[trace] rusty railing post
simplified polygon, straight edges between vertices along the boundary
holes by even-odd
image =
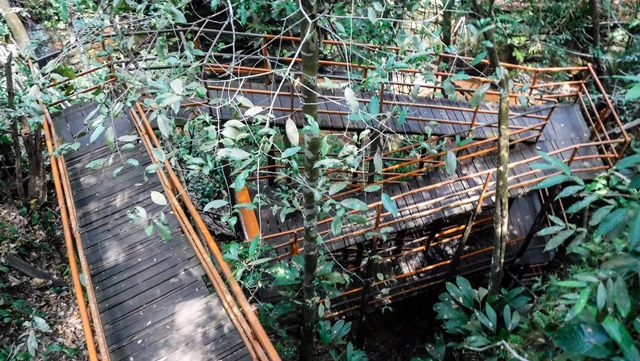
[[[272,69],[271,64],[269,60],[269,55],[268,48],[269,42],[268,42],[266,37],[263,37],[262,53],[264,57],[264,67],[270,72]],[[267,73],[265,73],[265,78],[264,82],[266,87],[268,87],[271,83],[271,74]]]
[[[550,122],[552,115],[556,108],[556,106],[553,106],[549,112],[542,125],[536,138],[535,137],[535,142],[538,142],[544,131],[548,123]]]
[[[476,218],[481,211],[488,186],[490,180],[493,172],[489,172],[486,178],[484,183],[475,208],[471,214],[467,222],[462,235],[459,242],[450,267],[449,273],[447,278],[451,279],[455,275],[460,258],[464,252],[464,248],[473,228],[473,224]]]

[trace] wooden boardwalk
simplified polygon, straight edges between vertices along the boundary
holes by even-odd
[[[450,218],[466,213],[475,207],[475,202],[462,204],[464,200],[470,197],[478,196],[485,181],[485,176],[473,176],[480,173],[495,170],[497,163],[497,156],[494,151],[488,154],[461,161],[454,176],[448,176],[442,168],[435,169],[422,176],[409,178],[398,182],[384,184],[383,189],[389,196],[394,197],[399,210],[398,217],[393,217],[389,214],[383,215],[381,226],[392,226],[395,233],[428,226],[438,220]],[[537,151],[551,152],[588,141],[589,132],[576,104],[562,104],[557,106],[547,127],[537,143],[519,143],[511,148],[510,159],[512,164],[519,164],[510,168],[510,177],[511,197],[517,197],[527,193],[530,187],[519,186],[554,171],[549,170],[532,173],[531,164],[540,160],[528,161],[538,156]],[[303,224],[301,215],[297,212],[290,214],[284,221],[273,215],[268,202],[262,206],[258,219],[260,223],[262,235],[275,247],[278,254],[283,255],[291,252],[290,244],[293,238],[293,234],[282,234],[295,229],[300,229]],[[354,236],[344,237],[325,236],[325,244],[328,250],[334,251],[366,241],[366,233],[361,233]],[[368,204],[380,201],[378,193],[361,192],[347,196],[351,198],[357,198]],[[599,159],[575,161],[573,168],[586,168],[603,164]],[[578,150],[578,155],[597,154],[595,147],[585,147]],[[319,231],[328,234],[332,224],[328,222],[320,224]],[[555,155],[562,160],[568,160],[573,153],[569,150]],[[492,197],[485,197],[484,208],[492,208]],[[342,232],[347,233],[358,228],[344,224]],[[263,185],[261,189],[265,196],[267,186]],[[298,231],[297,239],[302,239],[302,232]],[[255,195],[256,189],[250,188],[251,193]],[[460,206],[447,206],[458,202]],[[495,189],[495,183],[488,190]],[[368,216],[372,216],[373,209]],[[459,157],[465,156],[462,152]]]
[[[150,197],[150,191],[164,192],[155,172],[145,174],[145,168],[151,163],[142,143],[133,142],[133,148],[113,150],[106,145],[101,137],[89,145],[88,116],[96,106],[73,106],[54,117],[55,128],[62,143],[81,142],[79,150],[65,155],[79,226],[96,296],[103,329],[111,360],[248,360],[252,358],[239,332],[227,313],[219,297],[209,286],[205,272],[191,245],[185,237],[171,208],[153,203]],[[171,241],[164,241],[155,232],[149,237],[145,232],[145,224],[133,224],[127,214],[135,207],[143,207],[151,218],[161,212],[165,213],[172,236]],[[128,116],[106,120],[106,126],[113,126],[116,137],[135,133]],[[104,164],[93,170],[86,166],[95,159],[106,159]],[[124,163],[129,158],[136,159],[139,164],[136,168]],[[122,166],[122,171],[114,178],[114,170]]]
[[[487,102],[480,105],[474,122],[474,108],[462,99],[456,101],[444,98],[433,99],[422,96],[413,99],[410,95],[385,92],[381,110],[395,115],[390,120],[376,124],[360,120],[349,119],[349,108],[346,103],[343,89],[332,89],[320,88],[318,105],[320,130],[358,132],[373,127],[390,134],[415,135],[440,134],[460,134],[463,139],[472,123],[477,127],[469,135],[476,139],[483,139],[497,135],[497,109],[495,104]],[[261,83],[249,82],[236,82],[208,80],[209,99],[233,99],[242,96],[249,100],[253,105],[272,110],[275,125],[283,127],[287,118],[291,117],[300,129],[306,124],[304,117],[291,114],[302,109],[301,95],[287,83],[278,89],[279,83],[275,82],[268,87]],[[550,113],[552,107],[542,106],[530,109],[511,106],[513,129],[528,127],[538,124]],[[214,116],[222,120],[238,119],[243,110],[226,106],[216,108]],[[372,96],[379,96],[370,92],[359,92],[355,95],[360,101],[360,108],[365,112]],[[404,122],[398,122],[398,114],[405,108],[407,114]],[[523,137],[534,131],[520,133],[516,138]],[[481,127],[482,123],[488,126]]]
[[[383,210],[380,216],[380,226],[389,228],[385,241],[378,241],[375,252],[380,258],[373,264],[372,275],[376,275],[368,288],[361,280],[366,277],[362,264],[363,255],[371,246],[371,232],[375,231],[376,207],[371,207],[363,214],[369,219],[365,225],[351,223],[345,218],[339,235],[332,234],[330,218],[320,219],[319,230],[326,251],[330,252],[340,265],[359,275],[346,291],[331,299],[332,309],[327,312],[326,317],[344,316],[362,307],[365,291],[367,310],[373,310],[416,294],[443,282],[451,276],[453,260],[469,213],[476,205],[488,173],[496,169],[498,161],[495,150],[465,158],[466,154],[496,146],[495,140],[457,152],[459,161],[454,175],[449,176],[441,166],[420,175],[382,184],[382,190],[395,200],[398,210],[397,217]],[[551,175],[555,170],[533,170],[532,163],[542,162],[537,152],[554,153],[554,157],[566,162],[575,157],[579,159],[571,164],[572,169],[581,170],[604,166],[601,159],[587,157],[599,154],[596,146],[579,146],[589,142],[591,133],[577,103],[561,103],[550,109],[548,105],[526,110],[512,107],[514,113],[538,114],[539,118],[516,116],[509,121],[512,127],[531,127],[550,114],[549,122],[543,128],[524,132],[511,137],[509,184],[511,203],[506,262],[512,262],[518,254],[521,264],[530,265],[546,264],[554,254],[542,252],[547,240],[542,237],[534,237],[521,255],[521,248],[542,206],[538,194],[529,190],[539,177]],[[281,259],[300,249],[303,236],[303,219],[299,212],[290,213],[283,219],[273,213],[271,206],[279,203],[274,188],[282,185],[261,181],[262,206],[256,211],[262,239],[274,248],[276,256]],[[493,178],[489,183],[479,219],[454,271],[458,275],[483,275],[490,266],[491,253],[493,198],[495,183]],[[463,126],[440,121],[430,124],[437,135],[465,134],[472,122],[467,103],[438,99],[421,98],[422,107],[408,107],[408,113],[459,121]],[[346,121],[343,115],[321,112],[319,124],[324,131],[357,132],[367,129],[367,124]],[[421,135],[422,120],[407,121],[402,127],[391,126],[381,130],[388,134]],[[380,194],[361,192],[331,196],[336,201],[348,198],[357,198],[370,205],[380,202]],[[496,128],[488,126],[473,131],[476,141],[496,137]],[[272,100],[263,94],[240,92],[256,105],[268,106]],[[497,115],[487,113],[478,116],[477,121],[492,124],[497,123]],[[287,111],[275,112],[275,124],[282,127]],[[233,119],[234,112],[220,108],[217,117]],[[257,194],[257,183],[253,182],[248,185],[252,198]],[[593,172],[576,173],[585,179],[593,176]],[[284,102],[292,97],[281,96],[276,101]],[[263,294],[268,300],[275,296],[268,291]],[[434,105],[448,110],[432,109],[424,105]],[[263,84],[252,84],[259,89]],[[346,107],[343,100],[338,106]]]

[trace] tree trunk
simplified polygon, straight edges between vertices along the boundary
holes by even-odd
[[[302,290],[303,298],[302,320],[303,318],[302,332],[299,353],[299,359],[303,361],[309,361],[313,359],[315,340],[315,329],[318,312],[318,301],[314,284],[318,260],[318,244],[321,240],[317,230],[319,201],[316,191],[319,181],[320,169],[314,167],[320,156],[321,141],[319,132],[309,131],[304,134],[304,152],[305,156],[304,169],[305,184],[302,191],[304,202],[304,269]],[[317,80],[319,49],[319,39],[314,20],[317,13],[317,0],[302,0],[303,19],[301,29],[301,36],[304,40],[301,46],[302,84],[303,111],[306,116],[317,121],[318,112],[317,105]]]
[[[495,232],[493,245],[492,258],[489,283],[489,294],[496,294],[499,292],[503,273],[504,262],[508,237],[509,196],[508,189],[509,149],[509,130],[508,126],[509,118],[509,97],[508,76],[505,70],[500,83],[500,99],[498,119],[499,123],[499,164],[496,173],[496,184],[494,220],[494,228]],[[492,63],[496,61],[499,67],[499,63],[496,50],[493,50]]]
[[[20,119],[22,124],[22,139],[28,160],[29,170],[29,182],[27,190],[27,195],[28,199],[36,199],[38,203],[43,203],[46,199],[46,174],[44,164],[41,130],[41,125],[38,125],[32,130],[26,117],[22,116]],[[20,48],[23,49],[29,45],[30,40],[27,32],[22,22],[16,13],[12,12],[8,0],[0,0],[0,8],[4,13],[4,17],[12,33],[14,39]],[[12,125],[12,137],[14,137],[14,130],[17,134],[17,124]],[[19,157],[16,153],[16,170],[18,170]]]
[[[22,127],[22,137],[29,164],[29,180],[27,194],[28,200],[36,200],[39,205],[46,201],[47,187],[44,165],[41,132],[42,126],[39,124],[32,130],[27,118],[23,116],[21,117]]]
[[[0,9],[4,13],[4,17],[7,23],[16,42],[21,49],[27,47],[30,41],[28,34],[22,22],[16,13],[11,11],[11,7],[8,2],[8,0],[0,0]]]
[[[602,80],[604,86],[608,89],[610,88],[610,83],[608,77],[608,73],[606,65],[602,57],[603,53],[601,37],[600,21],[601,17],[601,7],[600,0],[590,0],[592,27],[592,48],[593,46],[592,54],[593,60],[598,74],[604,77]]]
[[[443,14],[442,35],[442,41],[446,48],[451,45],[452,35],[452,11],[455,5],[455,0],[444,0]]]
[[[25,201],[24,183],[22,165],[22,153],[20,143],[20,139],[18,131],[18,119],[14,116],[10,116],[11,130],[11,134],[13,146],[14,160],[15,172],[14,176],[16,191],[18,197],[20,201]],[[5,67],[5,71],[7,86],[7,104],[9,109],[14,110],[15,102],[15,95],[12,70],[12,53],[9,53]]]
[[[499,81],[500,95],[498,118],[498,143],[499,162],[496,171],[496,191],[494,200],[495,208],[493,221],[494,225],[494,236],[491,267],[489,278],[489,294],[495,294],[499,292],[503,274],[504,262],[508,237],[509,196],[508,189],[509,148],[509,79],[507,70],[501,67],[497,47],[494,41],[494,29],[489,29],[483,33],[484,38],[493,45],[487,48],[491,65],[495,71],[499,71],[500,77]],[[488,9],[484,8],[479,0],[473,0],[472,3],[476,13],[485,18],[493,18],[494,0],[488,1]]]

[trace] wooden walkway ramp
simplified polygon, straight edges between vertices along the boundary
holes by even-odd
[[[150,197],[150,191],[165,193],[155,172],[145,174],[145,169],[151,162],[142,144],[134,141],[128,149],[111,149],[101,138],[90,144],[87,120],[95,105],[73,106],[54,117],[55,128],[62,143],[80,142],[80,149],[65,156],[80,231],[88,263],[105,339],[111,360],[248,360],[253,358],[238,330],[225,310],[219,296],[210,287],[204,270],[191,245],[185,237],[170,207],[155,204]],[[163,241],[156,231],[151,236],[145,233],[145,224],[134,224],[128,215],[136,207],[143,207],[150,219],[163,211],[172,234],[170,241]],[[107,126],[113,126],[115,137],[136,134],[127,115],[107,120]],[[88,164],[102,158],[105,163],[90,169]],[[118,175],[114,177],[114,171],[123,166]],[[126,159],[136,159],[128,164]]]
[[[392,145],[384,149],[382,174],[374,182],[362,175],[356,176],[347,171],[328,172],[333,181],[353,181],[345,189],[330,196],[336,202],[355,197],[368,205],[368,211],[358,213],[367,221],[352,221],[348,215],[329,214],[320,219],[318,230],[323,239],[323,246],[342,267],[358,275],[344,292],[331,298],[332,309],[327,311],[326,317],[344,316],[364,306],[372,310],[413,295],[448,279],[453,274],[476,276],[486,273],[490,265],[493,231],[492,217],[495,188],[495,170],[497,166],[497,112],[494,104],[487,102],[475,108],[465,101],[420,97],[415,102],[407,95],[385,92],[383,110],[391,113],[403,106],[409,116],[402,125],[392,121],[379,125],[378,131],[391,135],[396,134],[431,137],[448,143],[448,149],[456,154],[457,164],[454,175],[447,174],[444,165],[445,150],[433,155],[410,155],[420,158],[421,162],[392,160],[407,150],[395,151]],[[509,183],[510,201],[509,238],[506,261],[535,267],[547,263],[554,254],[542,252],[547,240],[543,237],[532,236],[530,231],[541,214],[543,202],[553,202],[540,192],[533,192],[531,187],[542,179],[558,173],[558,169],[537,168],[533,164],[543,162],[540,151],[566,164],[577,175],[585,180],[609,166],[607,143],[589,127],[593,114],[583,111],[577,97],[574,102],[550,102],[526,108],[512,106],[510,117],[511,138]],[[259,189],[261,206],[257,208],[255,216],[261,239],[274,249],[276,259],[281,260],[301,252],[304,228],[301,213],[297,211],[282,217],[271,209],[280,203],[278,188],[287,189],[286,182],[268,182],[269,172],[264,172],[264,179],[247,183],[249,198],[256,198]],[[274,124],[281,128],[289,116],[302,128],[300,97],[285,84],[279,93],[261,83],[236,84],[222,81],[219,86],[214,79],[208,85],[210,98],[226,99],[241,96],[266,109],[273,105]],[[324,131],[351,134],[372,128],[372,124],[351,120],[342,90],[323,89],[319,98],[319,126]],[[469,215],[479,204],[481,212],[474,224],[473,231],[461,254],[456,254]],[[242,119],[242,108],[216,107],[214,116],[221,120]],[[397,214],[393,215],[381,206],[381,192],[387,193],[397,205]],[[362,92],[355,94],[363,108],[370,101],[372,94]],[[368,271],[364,262],[372,251],[379,257]],[[455,143],[455,136],[472,137],[469,145],[460,146]],[[364,185],[379,184],[382,191],[365,192]],[[376,231],[386,228],[385,240],[373,240]],[[336,217],[342,218],[338,234],[334,233],[333,222]],[[268,300],[279,298],[270,289],[262,295]],[[385,154],[394,154],[385,161]]]
[[[465,152],[461,151],[458,155],[459,162],[455,174],[451,176],[446,174],[444,167],[435,168],[418,177],[408,177],[395,182],[381,183],[385,192],[396,201],[398,208],[398,216],[394,217],[387,212],[382,213],[381,226],[393,227],[395,233],[410,231],[422,227],[426,227],[441,219],[451,218],[468,212],[476,206],[473,200],[479,197],[487,175],[495,170],[498,161],[496,151],[491,151],[484,155],[465,158]],[[537,143],[529,143],[523,142],[515,144],[510,150],[510,189],[511,197],[518,197],[528,192],[533,182],[539,177],[551,174],[554,170],[536,171],[531,168],[532,163],[541,161],[537,151],[551,153],[559,151],[554,157],[567,162],[573,154],[572,146],[588,142],[589,132],[576,104],[564,104],[557,106],[548,125]],[[298,240],[302,239],[303,220],[299,212],[292,213],[283,220],[274,215],[267,202],[261,209],[259,216],[262,235],[276,250],[278,254],[290,254],[295,232]],[[367,238],[366,232],[352,232],[362,227],[357,226],[351,227],[345,222],[342,235],[334,236],[329,235],[331,222],[321,222],[319,229],[320,233],[329,236],[325,238],[325,244],[329,250],[334,251],[364,242]],[[357,198],[368,204],[380,203],[379,193],[362,192],[338,194],[333,199]],[[572,166],[575,170],[602,166],[600,159],[585,159],[575,162]],[[583,147],[575,155],[586,156],[597,154],[596,147]],[[492,196],[484,197],[484,207],[492,208]],[[268,185],[264,184],[261,188],[264,198],[268,202]],[[495,191],[495,182],[491,179],[489,187],[489,194]],[[486,143],[483,148],[490,148],[495,143]],[[250,187],[250,191],[254,197],[257,190]],[[371,206],[371,210],[374,214],[375,208]]]

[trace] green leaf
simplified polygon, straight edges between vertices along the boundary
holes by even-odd
[[[611,340],[602,326],[595,324],[580,323],[578,324],[571,324],[563,327],[556,331],[553,339],[556,345],[571,355],[579,356],[579,358],[587,357],[600,358],[608,357],[611,353],[606,344]]]
[[[610,214],[614,207],[614,206],[610,205],[609,206],[605,206],[598,209],[594,212],[589,221],[589,226],[593,227],[597,226],[601,223],[604,218]]]
[[[316,162],[314,165],[314,168],[325,167],[329,168],[333,167],[337,167],[341,165],[342,163],[340,160],[332,158],[327,158]]]
[[[29,353],[31,356],[35,356],[38,347],[38,343],[37,339],[33,330],[32,329],[29,333],[27,340],[27,349]]]
[[[95,128],[90,137],[90,143],[96,142],[94,141],[98,139],[98,138],[105,130],[106,129],[104,126],[100,125],[99,126]]]
[[[503,312],[503,317],[504,323],[508,328],[511,323],[511,317],[512,315],[510,306],[508,304],[504,307]]]
[[[565,240],[575,233],[575,230],[571,229],[567,229],[565,230],[560,232],[555,235],[547,244],[544,249],[545,252],[556,248],[562,244],[563,244]]]
[[[392,217],[397,217],[398,211],[396,203],[392,198],[385,193],[383,193],[381,198],[384,208],[394,216]]]
[[[105,143],[108,147],[113,149],[115,146],[115,134],[114,130],[112,126],[110,126],[105,130],[104,137]]]
[[[167,242],[171,240],[172,238],[171,231],[169,227],[165,224],[164,225],[161,221],[155,220],[154,221],[156,227],[155,228],[157,232],[160,236],[163,241]]]
[[[125,135],[118,138],[118,141],[125,142],[130,142],[135,141],[139,139],[137,135]]]
[[[485,306],[485,310],[487,317],[491,323],[492,327],[492,330],[495,332],[497,328],[497,315],[495,311],[489,303],[487,302]]]
[[[291,118],[287,118],[287,120],[285,124],[285,130],[287,138],[293,147],[294,146],[299,146],[299,132],[295,123]]]
[[[364,188],[364,191],[368,193],[379,191],[381,189],[381,185],[377,184],[373,184]]]
[[[614,283],[615,303],[617,310],[624,319],[628,315],[631,309],[631,302],[628,290],[625,281],[623,277],[617,277]]]
[[[183,95],[184,88],[184,84],[182,80],[183,79],[177,78],[172,81],[169,84],[171,88],[175,93],[179,95]]]
[[[640,164],[640,154],[630,156],[626,157],[623,158],[615,164],[615,168],[619,170],[627,169],[628,168]]]
[[[617,209],[608,215],[600,224],[596,230],[594,236],[598,237],[600,236],[609,234],[612,231],[625,220],[628,210],[627,208],[621,208]]]
[[[203,212],[206,212],[212,209],[218,209],[223,207],[227,205],[229,203],[225,200],[213,200],[205,205],[203,209]]]
[[[563,224],[562,226],[553,226],[547,227],[541,230],[536,233],[537,236],[546,236],[558,233],[566,228]]]
[[[383,169],[383,163],[381,155],[379,151],[379,150],[374,154],[373,161],[374,167],[376,174],[381,174]]]
[[[445,286],[448,292],[451,296],[451,298],[460,304],[469,309],[473,309],[473,299],[467,298],[460,288],[451,282],[447,282]]]
[[[163,137],[167,138],[170,137],[173,132],[173,123],[165,114],[161,113],[159,113],[157,117],[157,119],[158,127]]]
[[[368,207],[366,203],[358,199],[353,198],[349,198],[342,201],[341,200],[341,205],[347,208],[355,210],[364,211],[368,211]]]
[[[218,158],[226,158],[234,160],[243,160],[250,157],[252,155],[251,154],[241,149],[237,148],[222,148],[218,149],[217,154],[216,154]]]
[[[628,237],[629,249],[633,250],[637,248],[640,243],[640,210],[636,210],[636,213],[630,225]]]
[[[491,323],[491,322],[487,317],[485,314],[480,311],[476,310],[475,312],[474,310],[474,314],[479,321],[488,329],[492,331],[494,331],[495,327],[495,325]]]
[[[461,276],[456,276],[456,282],[461,292],[465,305],[470,305],[467,307],[471,308],[473,307],[474,297],[474,293],[473,289],[471,285],[467,279]]]
[[[402,127],[405,122],[408,114],[408,108],[404,107],[400,112],[398,116],[397,123],[398,127]]]
[[[573,195],[583,190],[585,186],[579,185],[574,185],[572,186],[568,186],[563,189],[555,198],[556,200],[562,198],[568,197]]]
[[[85,167],[93,170],[96,169],[104,164],[106,160],[105,158],[101,158],[90,161]]]
[[[253,106],[245,111],[244,115],[247,117],[254,117],[263,111],[264,111],[264,108],[260,106]]]
[[[478,64],[483,60],[485,59],[488,53],[486,52],[488,51],[483,51],[476,55],[471,63],[472,66],[474,66]]]
[[[452,151],[447,151],[445,159],[445,170],[448,175],[451,176],[455,174],[456,167],[457,165],[457,161],[455,153],[451,152]]]
[[[587,287],[587,284],[585,282],[572,280],[569,280],[565,281],[560,281],[555,284],[561,287],[576,288],[582,288]]]
[[[332,234],[335,236],[339,235],[342,229],[343,221],[343,217],[339,217],[338,216],[334,217],[331,224]]]
[[[518,325],[520,321],[520,313],[516,311],[514,311],[511,321],[507,326],[507,327],[510,332],[514,330]]]
[[[621,349],[626,360],[636,361],[640,361],[640,353],[635,345],[635,342],[623,323],[616,319],[610,316],[607,316],[602,323],[602,326],[610,337],[612,338]]]
[[[234,184],[234,190],[239,191],[245,187],[246,178],[249,176],[249,170],[245,168],[236,178]]]
[[[288,158],[298,153],[298,151],[302,148],[298,146],[294,146],[285,150],[281,155],[281,158]]]
[[[486,93],[490,88],[490,84],[487,83],[480,86],[475,90],[472,98],[469,102],[469,106],[473,108],[475,108],[479,106],[484,100],[486,95]]]
[[[51,332],[51,329],[47,322],[42,318],[34,315],[31,323],[33,328],[34,328],[42,332],[49,333]]]
[[[187,21],[183,13],[173,5],[171,5],[170,4],[169,9],[172,13],[174,17],[174,20],[178,23],[184,24],[188,22]]]
[[[636,85],[629,89],[626,93],[625,97],[625,101],[629,102],[640,98],[640,83],[637,83]]]
[[[344,181],[342,182],[332,183],[329,189],[329,195],[333,195],[341,191],[347,187],[350,183],[349,181]]]
[[[573,177],[562,174],[558,174],[545,179],[539,183],[538,183],[531,188],[533,190],[548,188],[565,182],[573,179],[571,178]]]
[[[633,189],[637,189],[640,188],[640,175],[634,175],[631,179],[631,180],[629,184],[629,188]]]
[[[156,158],[157,162],[161,163],[165,161],[166,159],[166,154],[162,149],[158,148],[152,148],[152,155]]]
[[[548,154],[544,152],[538,151],[538,155],[541,156],[541,157],[555,168],[562,171],[567,176],[571,175],[571,171],[569,167],[569,166],[559,159],[554,157],[552,157]]]
[[[369,114],[374,118],[378,116],[380,109],[380,103],[377,95],[373,95],[370,100],[369,105]]]
[[[354,114],[359,112],[359,103],[356,97],[356,95],[354,91],[349,87],[348,87],[344,89],[344,94],[347,104],[349,107],[351,113]]]
[[[377,19],[377,14],[374,8],[372,7],[368,7],[367,9],[367,13],[369,20],[373,23],[375,23]]]
[[[164,206],[168,204],[166,199],[164,195],[161,193],[157,191],[151,191],[150,195],[153,202],[159,205],[160,205]]]
[[[465,339],[465,343],[471,347],[478,348],[480,348],[488,345],[492,342],[491,341],[485,337],[480,335],[472,335],[474,336],[470,336]]]
[[[163,167],[163,164],[161,163],[157,163],[149,165],[145,169],[145,173],[152,173],[157,171]]]
[[[577,315],[583,310],[586,305],[591,292],[591,288],[587,287],[582,290],[577,301],[566,316],[565,321],[569,321]]]
[[[569,214],[572,214],[577,212],[587,207],[596,200],[598,199],[598,195],[594,194],[592,194],[575,203],[565,211]]]
[[[607,294],[606,287],[602,282],[599,282],[598,287],[597,285],[596,301],[598,309],[601,310],[605,307],[606,303],[606,298]]]

